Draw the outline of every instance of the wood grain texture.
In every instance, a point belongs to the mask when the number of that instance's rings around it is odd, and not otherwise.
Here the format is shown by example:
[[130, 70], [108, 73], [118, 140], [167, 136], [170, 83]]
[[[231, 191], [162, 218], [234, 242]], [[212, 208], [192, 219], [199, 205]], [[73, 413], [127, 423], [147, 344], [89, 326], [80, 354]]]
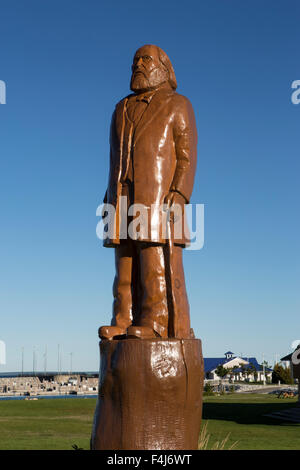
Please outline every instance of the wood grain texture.
[[178, 340], [180, 339], [126, 339], [100, 342], [100, 353], [101, 359], [99, 385], [99, 396], [95, 412], [91, 443], [92, 449], [105, 450], [132, 450], [197, 449], [198, 438], [200, 430], [202, 410], [203, 373], [203, 360], [200, 339]]

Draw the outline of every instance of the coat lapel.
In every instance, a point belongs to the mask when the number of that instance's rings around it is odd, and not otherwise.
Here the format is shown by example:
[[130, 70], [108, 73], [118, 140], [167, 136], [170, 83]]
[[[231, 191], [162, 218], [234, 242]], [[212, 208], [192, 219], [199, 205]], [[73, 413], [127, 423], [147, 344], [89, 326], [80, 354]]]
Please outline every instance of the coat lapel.
[[156, 92], [146, 109], [136, 127], [134, 141], [137, 142], [141, 135], [149, 124], [153, 121], [160, 111], [162, 107], [166, 105], [170, 99], [173, 93], [172, 91], [163, 89]]

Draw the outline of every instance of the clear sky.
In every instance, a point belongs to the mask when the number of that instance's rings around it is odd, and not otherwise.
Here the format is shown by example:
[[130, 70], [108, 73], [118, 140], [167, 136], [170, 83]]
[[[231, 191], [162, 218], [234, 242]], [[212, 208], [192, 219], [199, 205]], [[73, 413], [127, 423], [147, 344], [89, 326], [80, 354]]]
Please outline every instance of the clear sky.
[[1, 25], [0, 30], [1, 56], [0, 78], [7, 85], [7, 104], [0, 106], [0, 188], [1, 192], [0, 273], [0, 337], [7, 345], [7, 366], [0, 366], [0, 371], [21, 370], [21, 348], [24, 347], [24, 370], [32, 370], [33, 346], [36, 350], [37, 369], [43, 369], [43, 351], [48, 346], [48, 369], [57, 369], [57, 345], [61, 344], [63, 369], [68, 369], [72, 351], [74, 370], [96, 370], [99, 364], [97, 328], [110, 322], [114, 271], [114, 251], [103, 248], [96, 236], [96, 208], [102, 201], [108, 179], [109, 125], [114, 105], [129, 92], [130, 68], [134, 51], [143, 44], [157, 44], [167, 52], [174, 66], [179, 92], [190, 99], [194, 107], [199, 135], [198, 165], [192, 202], [205, 204], [205, 244], [203, 250], [186, 252], [184, 258], [192, 321], [196, 335], [202, 339], [204, 356], [221, 356], [228, 350], [262, 360], [263, 353], [269, 362], [288, 353], [293, 340], [300, 338], [299, 317], [300, 256], [299, 251], [299, 143], [300, 106], [291, 104], [291, 83], [300, 78], [299, 46], [300, 42], [299, 1], [247, 0], [126, 1], [105, 2], [93, 0], [2, 0], [0, 8]]

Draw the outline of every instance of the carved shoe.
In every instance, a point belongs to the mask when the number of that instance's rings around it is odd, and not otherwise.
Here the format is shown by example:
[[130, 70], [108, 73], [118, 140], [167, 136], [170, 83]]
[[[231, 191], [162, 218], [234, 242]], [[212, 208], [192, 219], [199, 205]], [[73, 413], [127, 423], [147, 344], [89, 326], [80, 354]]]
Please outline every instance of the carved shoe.
[[102, 339], [106, 339], [111, 340], [115, 337], [121, 336], [126, 334], [126, 330], [116, 326], [103, 326], [99, 328], [98, 333], [99, 337]]
[[130, 326], [127, 330], [127, 337], [137, 338], [144, 339], [149, 339], [159, 337], [161, 336], [151, 328], [150, 327], [140, 326]]

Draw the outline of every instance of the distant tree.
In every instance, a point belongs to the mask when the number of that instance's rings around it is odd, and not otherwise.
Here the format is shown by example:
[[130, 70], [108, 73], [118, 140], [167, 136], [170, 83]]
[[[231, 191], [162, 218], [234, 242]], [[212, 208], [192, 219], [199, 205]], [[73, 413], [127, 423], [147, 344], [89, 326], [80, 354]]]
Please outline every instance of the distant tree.
[[[249, 363], [249, 365], [246, 369], [246, 374], [248, 379], [249, 377], [249, 376], [253, 375], [254, 377], [255, 382], [257, 379], [257, 373], [256, 368], [253, 363]], [[255, 377], [256, 375], [256, 379]]]
[[223, 378], [227, 375], [229, 371], [228, 369], [223, 367], [223, 365], [219, 364], [215, 371], [216, 375], [220, 378], [221, 390], [222, 392], [223, 390], [223, 386], [222, 382]]
[[218, 366], [215, 371], [216, 375], [222, 379], [227, 375], [228, 375], [229, 371], [230, 370], [224, 367], [222, 366], [224, 365], [218, 365]]
[[207, 382], [204, 387], [204, 391], [206, 395], [214, 395], [214, 389], [212, 385], [208, 382]]
[[233, 368], [231, 367], [232, 368], [227, 368], [228, 373], [227, 371], [227, 373], [229, 377], [229, 383], [232, 383], [232, 380], [234, 376], [233, 375]]
[[272, 375], [272, 383], [278, 383], [280, 380], [280, 383], [287, 384], [293, 384], [293, 379], [291, 375], [291, 372], [290, 367], [286, 367], [286, 368], [281, 365], [277, 363], [274, 367]]

